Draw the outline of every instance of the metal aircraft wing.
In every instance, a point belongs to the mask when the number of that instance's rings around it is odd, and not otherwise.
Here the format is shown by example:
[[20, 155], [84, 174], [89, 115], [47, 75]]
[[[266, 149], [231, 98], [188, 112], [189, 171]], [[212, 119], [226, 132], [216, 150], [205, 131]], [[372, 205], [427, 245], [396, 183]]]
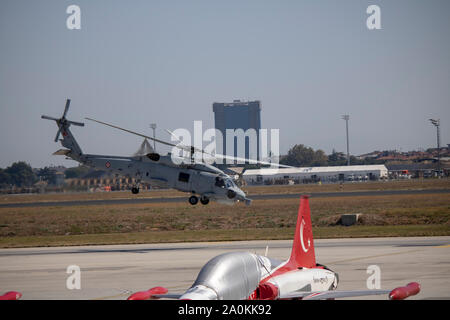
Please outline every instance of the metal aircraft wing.
[[344, 291], [336, 291], [336, 290], [317, 292], [294, 292], [285, 294], [280, 296], [279, 299], [291, 299], [300, 298], [304, 300], [314, 300], [331, 299], [363, 296], [378, 295], [388, 294], [388, 298], [391, 300], [402, 300], [410, 296], [415, 295], [420, 292], [420, 286], [417, 282], [413, 282], [403, 287], [398, 287], [392, 290], [366, 290]]
[[279, 299], [288, 299], [301, 298], [304, 300], [316, 300], [329, 299], [351, 297], [377, 295], [388, 294], [391, 290], [371, 290], [349, 291], [336, 291], [332, 291], [314, 292], [298, 292], [290, 293], [280, 296]]

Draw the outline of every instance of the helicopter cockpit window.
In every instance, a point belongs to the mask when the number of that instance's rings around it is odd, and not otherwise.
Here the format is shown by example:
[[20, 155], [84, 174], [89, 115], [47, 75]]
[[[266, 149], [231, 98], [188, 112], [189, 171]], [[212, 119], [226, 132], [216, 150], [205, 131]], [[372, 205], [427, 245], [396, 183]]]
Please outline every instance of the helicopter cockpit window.
[[223, 187], [221, 188], [225, 187], [225, 185], [224, 180], [220, 177], [216, 177], [215, 185], [218, 187]]
[[227, 179], [225, 182], [227, 188], [229, 188], [233, 187], [233, 184], [231, 180]]

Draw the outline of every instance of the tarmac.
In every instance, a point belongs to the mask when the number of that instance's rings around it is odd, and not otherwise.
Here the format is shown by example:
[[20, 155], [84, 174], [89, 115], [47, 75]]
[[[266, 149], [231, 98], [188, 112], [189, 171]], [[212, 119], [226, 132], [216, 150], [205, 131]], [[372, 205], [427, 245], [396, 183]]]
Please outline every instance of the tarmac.
[[[0, 249], [0, 294], [14, 290], [22, 293], [24, 299], [115, 300], [124, 300], [133, 292], [145, 290], [155, 286], [163, 286], [169, 289], [169, 293], [182, 293], [193, 283], [202, 266], [210, 259], [219, 254], [232, 251], [247, 251], [264, 255], [268, 245], [268, 256], [282, 260], [289, 258], [292, 241], [256, 241], [158, 244], [123, 245]], [[421, 283], [421, 293], [408, 299], [450, 299], [450, 237], [413, 237], [409, 238], [321, 239], [314, 241], [317, 261], [338, 273], [340, 280], [338, 290], [366, 290], [374, 265], [380, 268], [380, 289], [391, 289], [415, 281]], [[74, 275], [66, 272], [70, 265], [79, 266], [80, 289], [73, 288], [75, 282], [69, 281]], [[369, 296], [362, 299], [387, 299], [387, 296]]]

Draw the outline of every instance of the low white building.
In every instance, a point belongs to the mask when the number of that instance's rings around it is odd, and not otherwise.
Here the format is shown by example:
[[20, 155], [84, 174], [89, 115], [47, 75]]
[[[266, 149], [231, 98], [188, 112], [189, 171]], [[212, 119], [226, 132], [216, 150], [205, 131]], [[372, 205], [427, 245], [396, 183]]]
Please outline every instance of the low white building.
[[287, 182], [289, 181], [297, 183], [319, 182], [317, 181], [328, 182], [352, 181], [377, 180], [381, 178], [388, 178], [388, 171], [385, 165], [355, 165], [353, 166], [340, 166], [318, 167], [281, 168], [276, 169], [268, 168], [246, 170], [243, 174], [243, 178], [247, 184], [262, 184], [266, 183], [270, 184]]

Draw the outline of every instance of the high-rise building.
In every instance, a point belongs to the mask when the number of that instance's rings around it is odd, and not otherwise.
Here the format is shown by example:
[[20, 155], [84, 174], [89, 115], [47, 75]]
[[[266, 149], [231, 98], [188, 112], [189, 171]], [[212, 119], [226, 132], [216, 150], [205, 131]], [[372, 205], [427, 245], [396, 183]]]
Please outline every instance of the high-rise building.
[[[227, 139], [226, 130], [230, 129], [234, 130], [241, 129], [246, 133], [245, 138], [245, 158], [250, 159], [259, 160], [260, 147], [259, 134], [261, 127], [261, 120], [260, 116], [261, 106], [261, 101], [245, 101], [235, 100], [231, 103], [213, 103], [213, 110], [215, 118], [215, 128], [221, 131], [223, 138], [223, 154], [236, 157], [243, 157], [243, 155], [238, 153], [238, 137], [234, 136], [234, 150], [227, 150]], [[250, 133], [256, 133], [256, 137]]]

